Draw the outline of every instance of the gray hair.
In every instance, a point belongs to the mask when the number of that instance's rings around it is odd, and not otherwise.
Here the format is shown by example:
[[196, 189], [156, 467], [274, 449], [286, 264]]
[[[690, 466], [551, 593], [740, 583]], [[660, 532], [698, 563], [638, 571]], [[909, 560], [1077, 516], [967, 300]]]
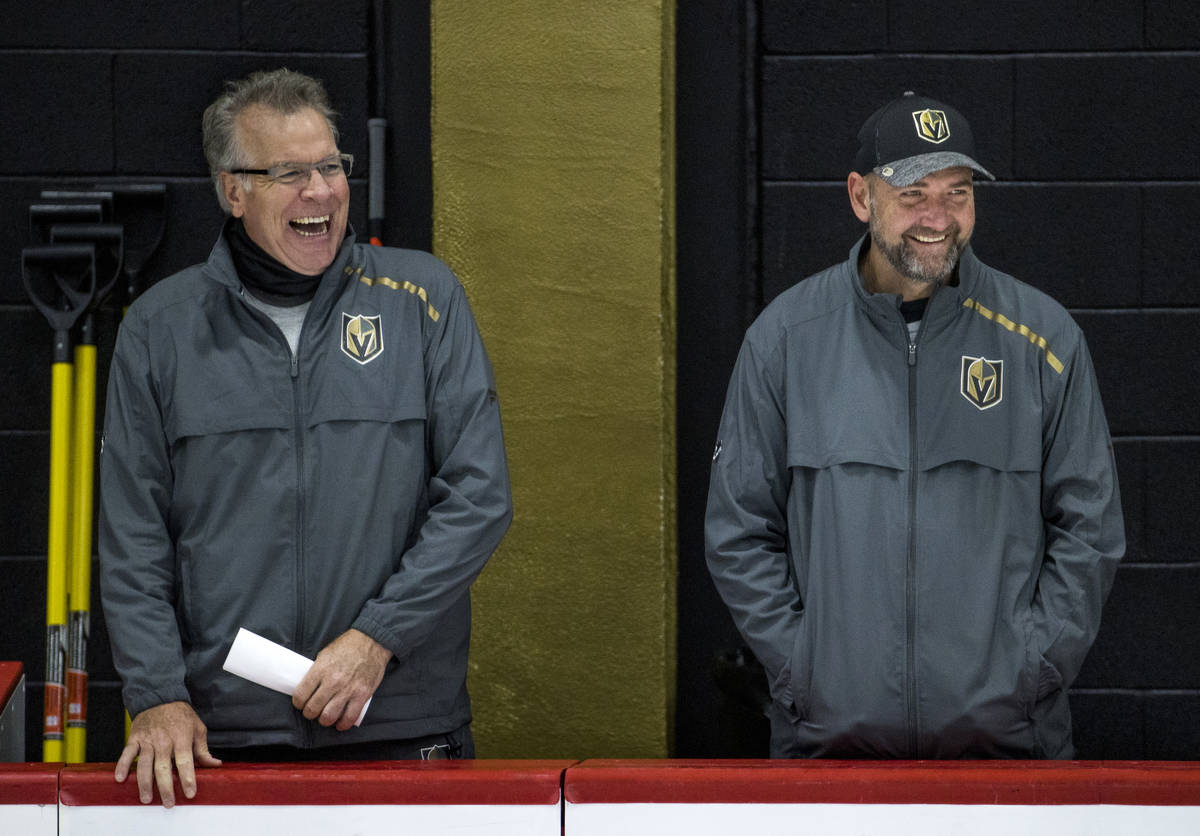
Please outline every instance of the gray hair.
[[316, 110], [326, 121], [336, 144], [339, 136], [335, 121], [337, 114], [331, 107], [328, 95], [321, 81], [299, 72], [281, 68], [276, 70], [254, 72], [244, 79], [227, 82], [225, 92], [206, 108], [203, 117], [203, 148], [218, 201], [227, 214], [232, 212], [221, 187], [220, 172], [250, 166], [238, 142], [236, 120], [245, 109], [256, 105], [266, 107], [286, 115], [308, 108]]

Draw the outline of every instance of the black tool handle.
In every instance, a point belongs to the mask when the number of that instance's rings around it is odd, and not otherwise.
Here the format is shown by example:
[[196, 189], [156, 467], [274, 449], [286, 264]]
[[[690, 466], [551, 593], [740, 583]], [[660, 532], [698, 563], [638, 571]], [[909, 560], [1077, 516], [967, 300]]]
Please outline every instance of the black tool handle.
[[24, 248], [22, 252], [22, 272], [24, 284], [31, 301], [41, 312], [56, 333], [54, 362], [70, 362], [71, 352], [69, 333], [79, 319], [91, 306], [96, 287], [96, 262], [95, 245], [90, 243], [40, 245]]

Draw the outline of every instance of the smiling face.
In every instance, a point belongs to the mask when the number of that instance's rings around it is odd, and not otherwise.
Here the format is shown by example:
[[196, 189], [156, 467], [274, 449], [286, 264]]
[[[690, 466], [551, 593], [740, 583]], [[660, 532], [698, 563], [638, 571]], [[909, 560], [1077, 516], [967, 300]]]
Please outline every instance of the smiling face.
[[[291, 270], [307, 275], [319, 275], [331, 264], [345, 236], [349, 204], [349, 189], [346, 176], [340, 175], [327, 179], [313, 170], [301, 184], [289, 185], [275, 183], [265, 176], [221, 173], [222, 186], [233, 216], [241, 218], [251, 239], [270, 255]], [[263, 106], [251, 106], [237, 117], [237, 139], [247, 167], [264, 169], [284, 163], [314, 163], [339, 153], [326, 119], [309, 107], [287, 115]]]
[[853, 209], [860, 220], [870, 223], [871, 245], [862, 268], [871, 291], [901, 293], [906, 300], [926, 296], [950, 277], [972, 234], [975, 220], [972, 175], [969, 168], [951, 168], [935, 172], [907, 187], [894, 188], [872, 174], [868, 179], [852, 173], [848, 182]]

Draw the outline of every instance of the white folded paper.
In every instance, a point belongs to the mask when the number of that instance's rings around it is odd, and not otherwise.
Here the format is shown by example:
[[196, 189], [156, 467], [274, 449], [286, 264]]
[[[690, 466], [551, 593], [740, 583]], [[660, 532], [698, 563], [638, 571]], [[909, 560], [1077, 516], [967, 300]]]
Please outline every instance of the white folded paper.
[[[223, 666], [226, 671], [273, 690], [291, 696], [296, 687], [312, 665], [313, 660], [244, 628], [240, 627]], [[370, 698], [361, 710], [355, 725], [360, 725], [370, 704]]]

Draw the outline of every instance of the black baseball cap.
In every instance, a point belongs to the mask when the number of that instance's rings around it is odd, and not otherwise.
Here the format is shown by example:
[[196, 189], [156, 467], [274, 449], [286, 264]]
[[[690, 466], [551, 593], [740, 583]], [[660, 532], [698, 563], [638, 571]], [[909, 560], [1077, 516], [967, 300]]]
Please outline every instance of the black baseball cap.
[[975, 160], [975, 144], [970, 126], [958, 110], [949, 105], [909, 91], [875, 111], [864, 123], [858, 134], [860, 146], [854, 162], [854, 170], [863, 176], [872, 171], [890, 185], [896, 187], [911, 185], [933, 172], [952, 167], [967, 167], [992, 181], [996, 178]]

